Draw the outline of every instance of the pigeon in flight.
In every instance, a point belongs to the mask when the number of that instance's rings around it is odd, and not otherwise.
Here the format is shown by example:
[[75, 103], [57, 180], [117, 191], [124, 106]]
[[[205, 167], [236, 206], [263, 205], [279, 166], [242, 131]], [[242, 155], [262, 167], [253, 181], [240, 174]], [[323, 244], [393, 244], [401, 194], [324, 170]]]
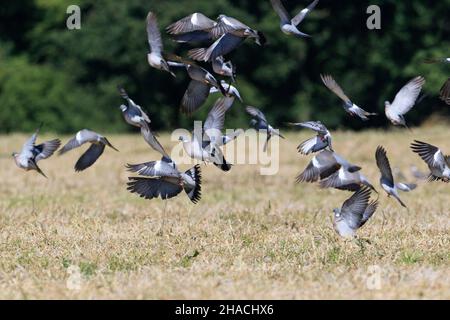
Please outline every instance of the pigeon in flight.
[[231, 61], [225, 61], [224, 57], [223, 56], [219, 56], [212, 61], [212, 65], [213, 71], [217, 74], [231, 78], [232, 82], [236, 82], [236, 71], [235, 67], [232, 63]]
[[430, 173], [428, 177], [430, 181], [436, 181], [440, 180], [448, 183], [450, 180], [450, 155], [444, 155], [442, 151], [437, 147], [422, 141], [415, 140], [410, 146], [413, 152], [417, 153], [428, 166], [430, 171]]
[[35, 146], [36, 141], [40, 128], [38, 128], [34, 134], [26, 142], [23, 146], [20, 153], [14, 152], [12, 154], [15, 162], [18, 167], [27, 171], [31, 170], [35, 170], [42, 175], [47, 178], [47, 177], [39, 167], [37, 164], [40, 160], [46, 159], [53, 155], [53, 154], [59, 147], [62, 142], [58, 139], [51, 140]]
[[177, 67], [185, 67], [191, 80], [181, 102], [180, 108], [183, 113], [190, 115], [201, 107], [207, 99], [210, 93], [210, 89], [214, 87], [224, 95], [226, 94], [226, 91], [213, 75], [205, 69], [192, 62], [177, 56], [171, 56], [172, 60], [177, 60], [177, 62], [169, 61], [169, 65]]
[[169, 159], [163, 157], [162, 160], [133, 165], [128, 164], [127, 167], [129, 171], [136, 173], [142, 177], [128, 177], [127, 189], [132, 193], [136, 193], [141, 197], [147, 199], [160, 198], [164, 200], [172, 198], [176, 196], [184, 190], [191, 201], [195, 204], [201, 199], [201, 172], [199, 164], [195, 166], [183, 173], [179, 171], [174, 163]]
[[297, 148], [298, 152], [304, 155], [306, 155], [320, 151], [328, 147], [333, 152], [332, 145], [332, 137], [328, 129], [319, 121], [306, 121], [308, 122], [294, 123], [287, 123], [293, 126], [298, 126], [310, 129], [318, 133], [317, 135], [301, 143]]
[[266, 140], [263, 149], [264, 152], [266, 152], [269, 140], [270, 140], [273, 135], [278, 136], [281, 138], [285, 139], [285, 137], [280, 134], [278, 130], [276, 130], [270, 125], [266, 119], [265, 115], [260, 110], [256, 108], [251, 106], [247, 106], [246, 108], [246, 112], [252, 116], [253, 118], [249, 124], [257, 130], [265, 130], [266, 132]]
[[450, 78], [448, 78], [446, 82], [444, 84], [440, 90], [440, 99], [446, 103], [448, 105], [450, 105]]
[[157, 139], [155, 135], [152, 131], [150, 127], [150, 119], [147, 114], [143, 111], [141, 107], [134, 102], [128, 95], [124, 88], [119, 86], [118, 89], [121, 97], [128, 101], [128, 106], [122, 104], [120, 107], [123, 116], [126, 122], [133, 126], [140, 128], [142, 136], [147, 143], [155, 150], [161, 154], [165, 157], [169, 158], [169, 156], [164, 149]]
[[336, 172], [343, 166], [348, 172], [356, 172], [362, 169], [361, 167], [351, 164], [343, 158], [337, 154], [329, 150], [324, 149], [313, 157], [303, 172], [299, 174], [296, 178], [296, 183], [307, 182], [315, 182], [326, 178]]
[[224, 125], [225, 113], [224, 100], [218, 99], [213, 107], [208, 114], [207, 118], [203, 125], [201, 132], [193, 132], [191, 139], [185, 136], [180, 136], [179, 140], [183, 143], [183, 147], [185, 151], [191, 158], [207, 162], [211, 162], [223, 171], [229, 171], [231, 168], [231, 164], [227, 163], [222, 152], [218, 145], [223, 145], [223, 137], [221, 131]]
[[370, 201], [371, 191], [369, 188], [364, 187], [357, 190], [350, 198], [345, 201], [340, 209], [336, 208], [333, 210], [334, 214], [333, 226], [335, 230], [341, 237], [350, 238], [355, 237], [358, 229], [362, 227], [375, 212], [378, 206], [378, 200]]
[[413, 79], [406, 84], [396, 95], [394, 101], [391, 103], [388, 101], [385, 102], [385, 111], [386, 117], [390, 120], [392, 124], [397, 125], [401, 125], [408, 128], [404, 116], [408, 111], [410, 111], [415, 104], [418, 97], [425, 82], [425, 78], [418, 76]]
[[143, 111], [141, 107], [134, 102], [128, 95], [124, 88], [118, 85], [118, 90], [121, 97], [127, 101], [128, 105], [121, 104], [120, 108], [124, 118], [127, 123], [133, 126], [141, 128], [144, 127], [148, 127], [151, 121], [147, 114]]
[[166, 71], [170, 73], [173, 77], [177, 76], [170, 70], [166, 61], [163, 56], [163, 47], [162, 40], [157, 21], [157, 17], [153, 12], [149, 12], [146, 19], [147, 23], [147, 33], [148, 41], [150, 48], [150, 52], [147, 56], [148, 62], [151, 66], [157, 69]]
[[319, 1], [319, 0], [314, 1], [306, 8], [300, 11], [295, 17], [291, 18], [282, 4], [280, 0], [270, 0], [273, 8], [280, 18], [280, 27], [282, 32], [288, 35], [293, 35], [299, 37], [309, 37], [311, 36], [298, 30], [298, 25], [302, 22], [309, 12], [313, 10]]
[[191, 58], [197, 61], [214, 61], [217, 57], [226, 55], [235, 49], [247, 38], [252, 38], [258, 45], [263, 46], [266, 42], [266, 38], [262, 32], [252, 29], [246, 25], [234, 18], [223, 15], [220, 15], [216, 26], [211, 29], [211, 33], [214, 38], [218, 38], [209, 48], [198, 48], [189, 50], [188, 55]]
[[376, 162], [379, 169], [381, 173], [380, 182], [381, 186], [385, 191], [387, 193], [388, 197], [392, 196], [397, 199], [397, 200], [403, 207], [407, 208], [400, 198], [398, 194], [398, 190], [407, 191], [411, 188], [404, 187], [404, 184], [395, 184], [392, 172], [388, 158], [385, 149], [381, 146], [379, 146], [376, 151], [375, 158], [376, 156]]
[[213, 20], [201, 13], [196, 12], [175, 22], [167, 27], [166, 30], [173, 37], [174, 41], [181, 43], [203, 42], [208, 41], [214, 39], [210, 31], [218, 24]]
[[76, 135], [63, 146], [58, 153], [61, 155], [84, 144], [89, 142], [91, 145], [83, 154], [78, 160], [75, 165], [75, 171], [79, 172], [84, 170], [93, 165], [97, 160], [103, 153], [106, 145], [116, 151], [118, 151], [105, 137], [93, 131], [87, 129], [79, 130]]
[[333, 78], [329, 75], [320, 75], [322, 81], [327, 88], [337, 95], [340, 99], [344, 101], [343, 109], [352, 116], [356, 116], [360, 118], [364, 121], [369, 120], [369, 116], [374, 116], [378, 113], [371, 113], [366, 111], [355, 104], [349, 99], [342, 89]]
[[360, 173], [360, 170], [350, 172], [346, 168], [342, 166], [339, 170], [332, 174], [328, 177], [320, 182], [319, 184], [321, 188], [335, 188], [340, 190], [355, 191], [364, 185], [368, 187], [378, 193], [374, 187], [365, 176]]

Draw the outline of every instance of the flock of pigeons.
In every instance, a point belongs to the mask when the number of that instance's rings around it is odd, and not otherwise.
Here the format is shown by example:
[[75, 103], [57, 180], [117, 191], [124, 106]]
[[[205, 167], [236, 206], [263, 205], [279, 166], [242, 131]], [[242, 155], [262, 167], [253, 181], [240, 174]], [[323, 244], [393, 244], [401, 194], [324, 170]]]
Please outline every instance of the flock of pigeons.
[[[148, 12], [146, 26], [149, 44], [148, 63], [154, 68], [168, 72], [175, 77], [174, 68], [184, 68], [191, 80], [181, 100], [181, 112], [190, 115], [200, 108], [211, 94], [217, 93], [221, 94], [209, 112], [200, 132], [193, 131], [191, 137], [179, 136], [184, 149], [191, 158], [214, 164], [223, 171], [229, 171], [232, 167], [225, 159], [220, 147], [235, 139], [242, 131], [238, 130], [229, 135], [222, 135], [226, 111], [233, 105], [236, 98], [242, 102], [242, 98], [235, 85], [236, 69], [231, 61], [226, 61], [224, 57], [235, 49], [248, 38], [262, 46], [267, 42], [263, 33], [250, 27], [235, 18], [221, 14], [215, 21], [200, 13], [194, 13], [168, 26], [166, 30], [173, 40], [180, 43], [205, 43], [210, 46], [189, 50], [188, 55], [192, 60], [164, 53], [162, 40], [156, 16], [153, 12]], [[338, 234], [344, 237], [353, 237], [358, 229], [373, 215], [378, 205], [378, 200], [371, 200], [372, 191], [378, 193], [375, 188], [361, 172], [362, 168], [349, 162], [333, 151], [331, 132], [319, 121], [308, 121], [289, 125], [312, 129], [316, 132], [315, 136], [301, 143], [297, 150], [304, 155], [316, 153], [306, 168], [297, 178], [297, 182], [319, 182], [320, 187], [352, 191], [353, 195], [343, 203], [341, 209], [334, 209], [334, 227]], [[199, 164], [182, 173], [158, 141], [151, 128], [151, 120], [141, 107], [130, 98], [125, 89], [118, 86], [119, 95], [127, 102], [119, 106], [125, 121], [129, 124], [139, 128], [144, 139], [151, 147], [162, 155], [161, 160], [126, 166], [129, 171], [137, 174], [129, 179], [126, 187], [129, 191], [147, 199], [157, 198], [168, 199], [176, 196], [184, 190], [191, 201], [196, 204], [201, 198], [201, 173]], [[93, 165], [102, 154], [106, 146], [117, 151], [107, 138], [93, 131], [82, 129], [59, 150], [60, 155], [89, 142], [89, 147], [75, 164], [75, 171], [82, 171]], [[417, 76], [402, 87], [392, 102], [385, 102], [385, 114], [392, 124], [407, 127], [404, 115], [415, 105], [425, 81], [423, 77]], [[13, 153], [16, 166], [26, 170], [35, 170], [45, 176], [37, 162], [51, 156], [61, 145], [59, 138], [36, 145], [39, 128], [24, 145], [20, 153]], [[450, 156], [446, 155], [437, 147], [421, 141], [414, 141], [410, 148], [425, 161], [430, 171], [427, 177], [431, 180], [450, 181]], [[415, 184], [395, 183], [386, 150], [380, 145], [375, 152], [376, 163], [381, 173], [380, 184], [387, 194], [395, 198], [402, 206], [407, 207], [399, 196], [398, 190], [409, 191], [415, 188]], [[270, 1], [280, 20], [280, 27], [283, 33], [299, 37], [310, 37], [298, 29], [299, 25], [320, 0], [315, 0], [307, 7], [291, 18], [279, 0]], [[378, 114], [367, 111], [356, 105], [330, 75], [320, 75], [324, 85], [344, 102], [343, 107], [347, 113], [364, 121]], [[265, 152], [271, 136], [284, 137], [269, 124], [264, 114], [256, 107], [246, 106], [246, 112], [252, 117], [251, 124], [255, 129], [266, 132]], [[214, 75], [193, 60], [211, 63], [214, 74], [230, 78], [230, 83], [224, 80], [219, 81]], [[441, 99], [450, 105], [450, 77], [440, 92]], [[442, 62], [450, 63], [450, 58], [426, 61], [431, 63]]]

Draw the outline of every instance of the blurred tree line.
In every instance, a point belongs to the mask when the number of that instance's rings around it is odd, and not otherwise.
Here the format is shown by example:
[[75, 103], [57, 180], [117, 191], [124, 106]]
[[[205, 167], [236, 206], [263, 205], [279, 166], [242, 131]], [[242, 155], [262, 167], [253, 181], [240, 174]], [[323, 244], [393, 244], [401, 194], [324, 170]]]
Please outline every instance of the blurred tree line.
[[[423, 91], [428, 95], [407, 117], [411, 124], [419, 124], [433, 113], [441, 113], [447, 117], [449, 108], [437, 98], [439, 89], [450, 74], [449, 65], [427, 65], [421, 62], [426, 57], [450, 57], [450, 0], [430, 1], [417, 0], [401, 1], [394, 0], [346, 1], [321, 0], [316, 8], [301, 25], [301, 30], [312, 35], [312, 39], [299, 39], [283, 35], [279, 28], [279, 19], [268, 0], [253, 1], [247, 0], [129, 0], [125, 1], [95, 0], [31, 0], [7, 1], [3, 0], [0, 7], [0, 132], [31, 131], [41, 122], [45, 123], [45, 128], [63, 133], [70, 133], [85, 127], [105, 132], [132, 130], [121, 118], [118, 106], [124, 102], [117, 93], [116, 86], [122, 84], [134, 100], [148, 112], [156, 130], [192, 127], [193, 119], [179, 114], [179, 104], [189, 81], [184, 71], [178, 69], [176, 78], [148, 66], [146, 56], [148, 49], [145, 25], [145, 18], [149, 9], [157, 13], [166, 51], [185, 56], [190, 46], [173, 43], [163, 30], [167, 25], [193, 12], [201, 12], [213, 18], [222, 13], [235, 17], [252, 27], [265, 33], [269, 43], [263, 49], [249, 40], [228, 56], [237, 66], [238, 76], [236, 84], [246, 104], [256, 106], [264, 110], [270, 121], [279, 126], [287, 121], [320, 120], [332, 128], [338, 127], [356, 129], [366, 126], [386, 126], [387, 122], [383, 115], [366, 123], [350, 118], [341, 108], [341, 101], [321, 84], [319, 73], [330, 73], [358, 105], [370, 111], [384, 112], [384, 101], [393, 99], [397, 91], [411, 78], [421, 74], [428, 80]], [[226, 118], [226, 127], [246, 127], [249, 119], [238, 100]], [[367, 30], [367, 8], [371, 3], [381, 6], [381, 30]], [[67, 7], [72, 4], [81, 6], [81, 30], [66, 29]], [[307, 5], [311, 0], [283, 0], [290, 14], [294, 14]], [[202, 119], [218, 95], [214, 95], [194, 118]]]

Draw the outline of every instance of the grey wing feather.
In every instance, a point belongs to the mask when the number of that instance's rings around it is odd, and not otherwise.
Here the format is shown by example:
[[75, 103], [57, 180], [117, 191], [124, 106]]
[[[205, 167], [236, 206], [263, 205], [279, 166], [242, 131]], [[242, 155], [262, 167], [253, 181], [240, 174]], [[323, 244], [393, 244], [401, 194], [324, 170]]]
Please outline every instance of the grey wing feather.
[[382, 176], [382, 178], [388, 180], [393, 186], [394, 182], [394, 181], [391, 168], [390, 165], [385, 149], [383, 147], [379, 146], [376, 151], [376, 162]]
[[398, 189], [404, 192], [408, 192], [414, 190], [417, 186], [417, 184], [411, 183], [397, 183], [396, 186]]
[[370, 202], [363, 214], [363, 216], [359, 227], [362, 227], [375, 212], [378, 206], [378, 201], [373, 201], [371, 202]]
[[173, 23], [166, 28], [167, 32], [170, 34], [176, 35], [195, 31], [199, 31], [213, 28], [216, 24], [216, 22], [201, 13], [194, 13]]
[[362, 219], [368, 205], [371, 193], [370, 189], [364, 187], [355, 192], [350, 198], [345, 201], [341, 209], [341, 213], [342, 215], [348, 223], [351, 228], [356, 229], [360, 227]]
[[434, 156], [441, 150], [437, 147], [422, 141], [414, 140], [410, 147], [411, 147], [412, 151], [416, 153], [426, 162], [429, 167], [434, 167], [435, 165], [435, 161]]
[[24, 152], [28, 152], [32, 150], [36, 142], [37, 136], [39, 133], [40, 129], [38, 128], [35, 132], [24, 144], [22, 148], [22, 153]]
[[258, 119], [267, 123], [266, 117], [265, 116], [263, 112], [256, 108], [251, 106], [247, 106], [246, 108], [246, 112], [250, 114], [252, 116]]
[[75, 171], [79, 172], [84, 170], [89, 167], [92, 166], [103, 153], [105, 148], [105, 144], [91, 144], [91, 145], [87, 150], [79, 159], [75, 165]]
[[351, 101], [348, 97], [343, 91], [342, 89], [333, 78], [331, 75], [320, 75], [321, 78], [325, 86], [334, 93], [341, 99], [345, 102], [347, 102]]
[[407, 83], [396, 95], [394, 100], [389, 108], [393, 110], [398, 114], [403, 115], [407, 113], [414, 105], [418, 97], [425, 82], [425, 78], [418, 76]]
[[187, 114], [191, 114], [200, 108], [205, 102], [208, 98], [211, 86], [205, 83], [195, 80], [191, 80], [185, 93], [182, 99], [181, 105], [180, 107], [182, 112]]
[[156, 15], [152, 12], [149, 12], [146, 19], [147, 23], [147, 30], [148, 42], [152, 52], [159, 53], [159, 54], [162, 52], [163, 48], [162, 40], [160, 31], [158, 27], [157, 19]]
[[166, 152], [153, 133], [149, 127], [145, 127], [141, 127], [141, 134], [143, 135], [144, 139], [154, 150], [158, 152], [162, 155], [167, 158], [171, 158], [170, 157]]
[[128, 164], [126, 166], [129, 171], [138, 173], [139, 175], [153, 177], [180, 177], [179, 171], [171, 165], [166, 162], [162, 161], [153, 161], [134, 165]]
[[58, 152], [59, 155], [61, 155], [67, 152], [80, 146], [82, 146], [81, 145], [76, 138], [77, 137], [74, 137], [68, 141]]
[[45, 159], [49, 157], [60, 147], [61, 143], [62, 142], [58, 139], [54, 139], [43, 143], [35, 147], [40, 150], [42, 151], [35, 157], [35, 162], [37, 162], [43, 159]]
[[245, 38], [240, 37], [230, 33], [227, 33], [222, 36], [206, 50], [206, 54], [204, 60], [210, 61], [213, 60], [219, 56], [223, 56], [228, 54], [240, 45], [245, 39]]
[[177, 196], [183, 189], [179, 183], [177, 183], [177, 179], [165, 177], [161, 178], [153, 178], [133, 177], [129, 177], [129, 181], [127, 184], [127, 189], [132, 193], [136, 193], [141, 197], [147, 199], [151, 199], [159, 197], [164, 200]]
[[222, 130], [224, 125], [225, 114], [226, 110], [223, 99], [218, 99], [215, 103], [211, 110], [209, 112], [206, 121], [205, 119], [204, 128], [206, 130], [211, 129]]
[[290, 24], [290, 22], [291, 18], [282, 4], [280, 0], [271, 0], [271, 3], [274, 10], [278, 15], [280, 18], [282, 24]]
[[322, 135], [325, 135], [327, 132], [328, 131], [326, 127], [319, 121], [306, 121], [308, 122], [297, 123], [293, 125], [295, 125], [310, 129]]
[[444, 84], [440, 90], [440, 99], [446, 103], [448, 105], [450, 105], [450, 78], [448, 78], [448, 79]]
[[313, 10], [319, 1], [320, 0], [315, 0], [310, 4], [309, 3], [308, 7], [300, 11], [291, 21], [294, 26], [296, 26], [300, 24], [307, 15], [307, 14]]

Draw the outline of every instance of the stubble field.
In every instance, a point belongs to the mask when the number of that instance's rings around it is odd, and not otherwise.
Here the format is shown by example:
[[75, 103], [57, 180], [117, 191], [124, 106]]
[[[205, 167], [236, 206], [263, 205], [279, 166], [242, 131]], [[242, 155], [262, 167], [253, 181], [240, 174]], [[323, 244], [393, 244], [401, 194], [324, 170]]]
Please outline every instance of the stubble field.
[[[184, 193], [169, 201], [141, 199], [125, 190], [128, 174], [123, 165], [159, 159], [158, 154], [149, 148], [139, 135], [112, 135], [107, 137], [121, 152], [108, 150], [93, 167], [81, 173], [75, 173], [72, 167], [83, 150], [77, 150], [61, 157], [55, 156], [40, 163], [42, 170], [49, 176], [47, 180], [34, 172], [24, 172], [17, 168], [8, 154], [20, 149], [27, 135], [0, 136], [0, 298], [56, 299], [205, 299], [406, 298], [450, 298], [450, 184], [419, 182], [418, 188], [409, 194], [402, 193], [401, 197], [408, 206], [408, 211], [381, 192], [378, 181], [379, 175], [374, 159], [375, 148], [381, 143], [387, 150], [392, 167], [400, 167], [412, 183], [409, 167], [413, 163], [423, 170], [427, 167], [408, 147], [414, 138], [440, 146], [446, 153], [450, 153], [448, 126], [415, 128], [413, 134], [406, 130], [351, 132], [335, 132], [334, 137], [334, 150], [352, 162], [362, 166], [365, 174], [380, 192], [380, 206], [374, 216], [359, 233], [361, 240], [341, 240], [332, 229], [332, 208], [340, 206], [351, 193], [334, 190], [320, 190], [317, 185], [307, 184], [295, 185], [295, 176], [304, 169], [310, 158], [297, 154], [296, 147], [301, 140], [310, 136], [307, 131], [287, 133], [287, 140], [280, 141], [280, 167], [277, 175], [261, 176], [257, 165], [236, 165], [226, 174], [212, 166], [202, 166], [202, 200], [196, 205], [191, 204]], [[167, 134], [161, 136], [161, 142], [168, 150], [175, 144]], [[38, 137], [38, 142], [53, 135]]]

